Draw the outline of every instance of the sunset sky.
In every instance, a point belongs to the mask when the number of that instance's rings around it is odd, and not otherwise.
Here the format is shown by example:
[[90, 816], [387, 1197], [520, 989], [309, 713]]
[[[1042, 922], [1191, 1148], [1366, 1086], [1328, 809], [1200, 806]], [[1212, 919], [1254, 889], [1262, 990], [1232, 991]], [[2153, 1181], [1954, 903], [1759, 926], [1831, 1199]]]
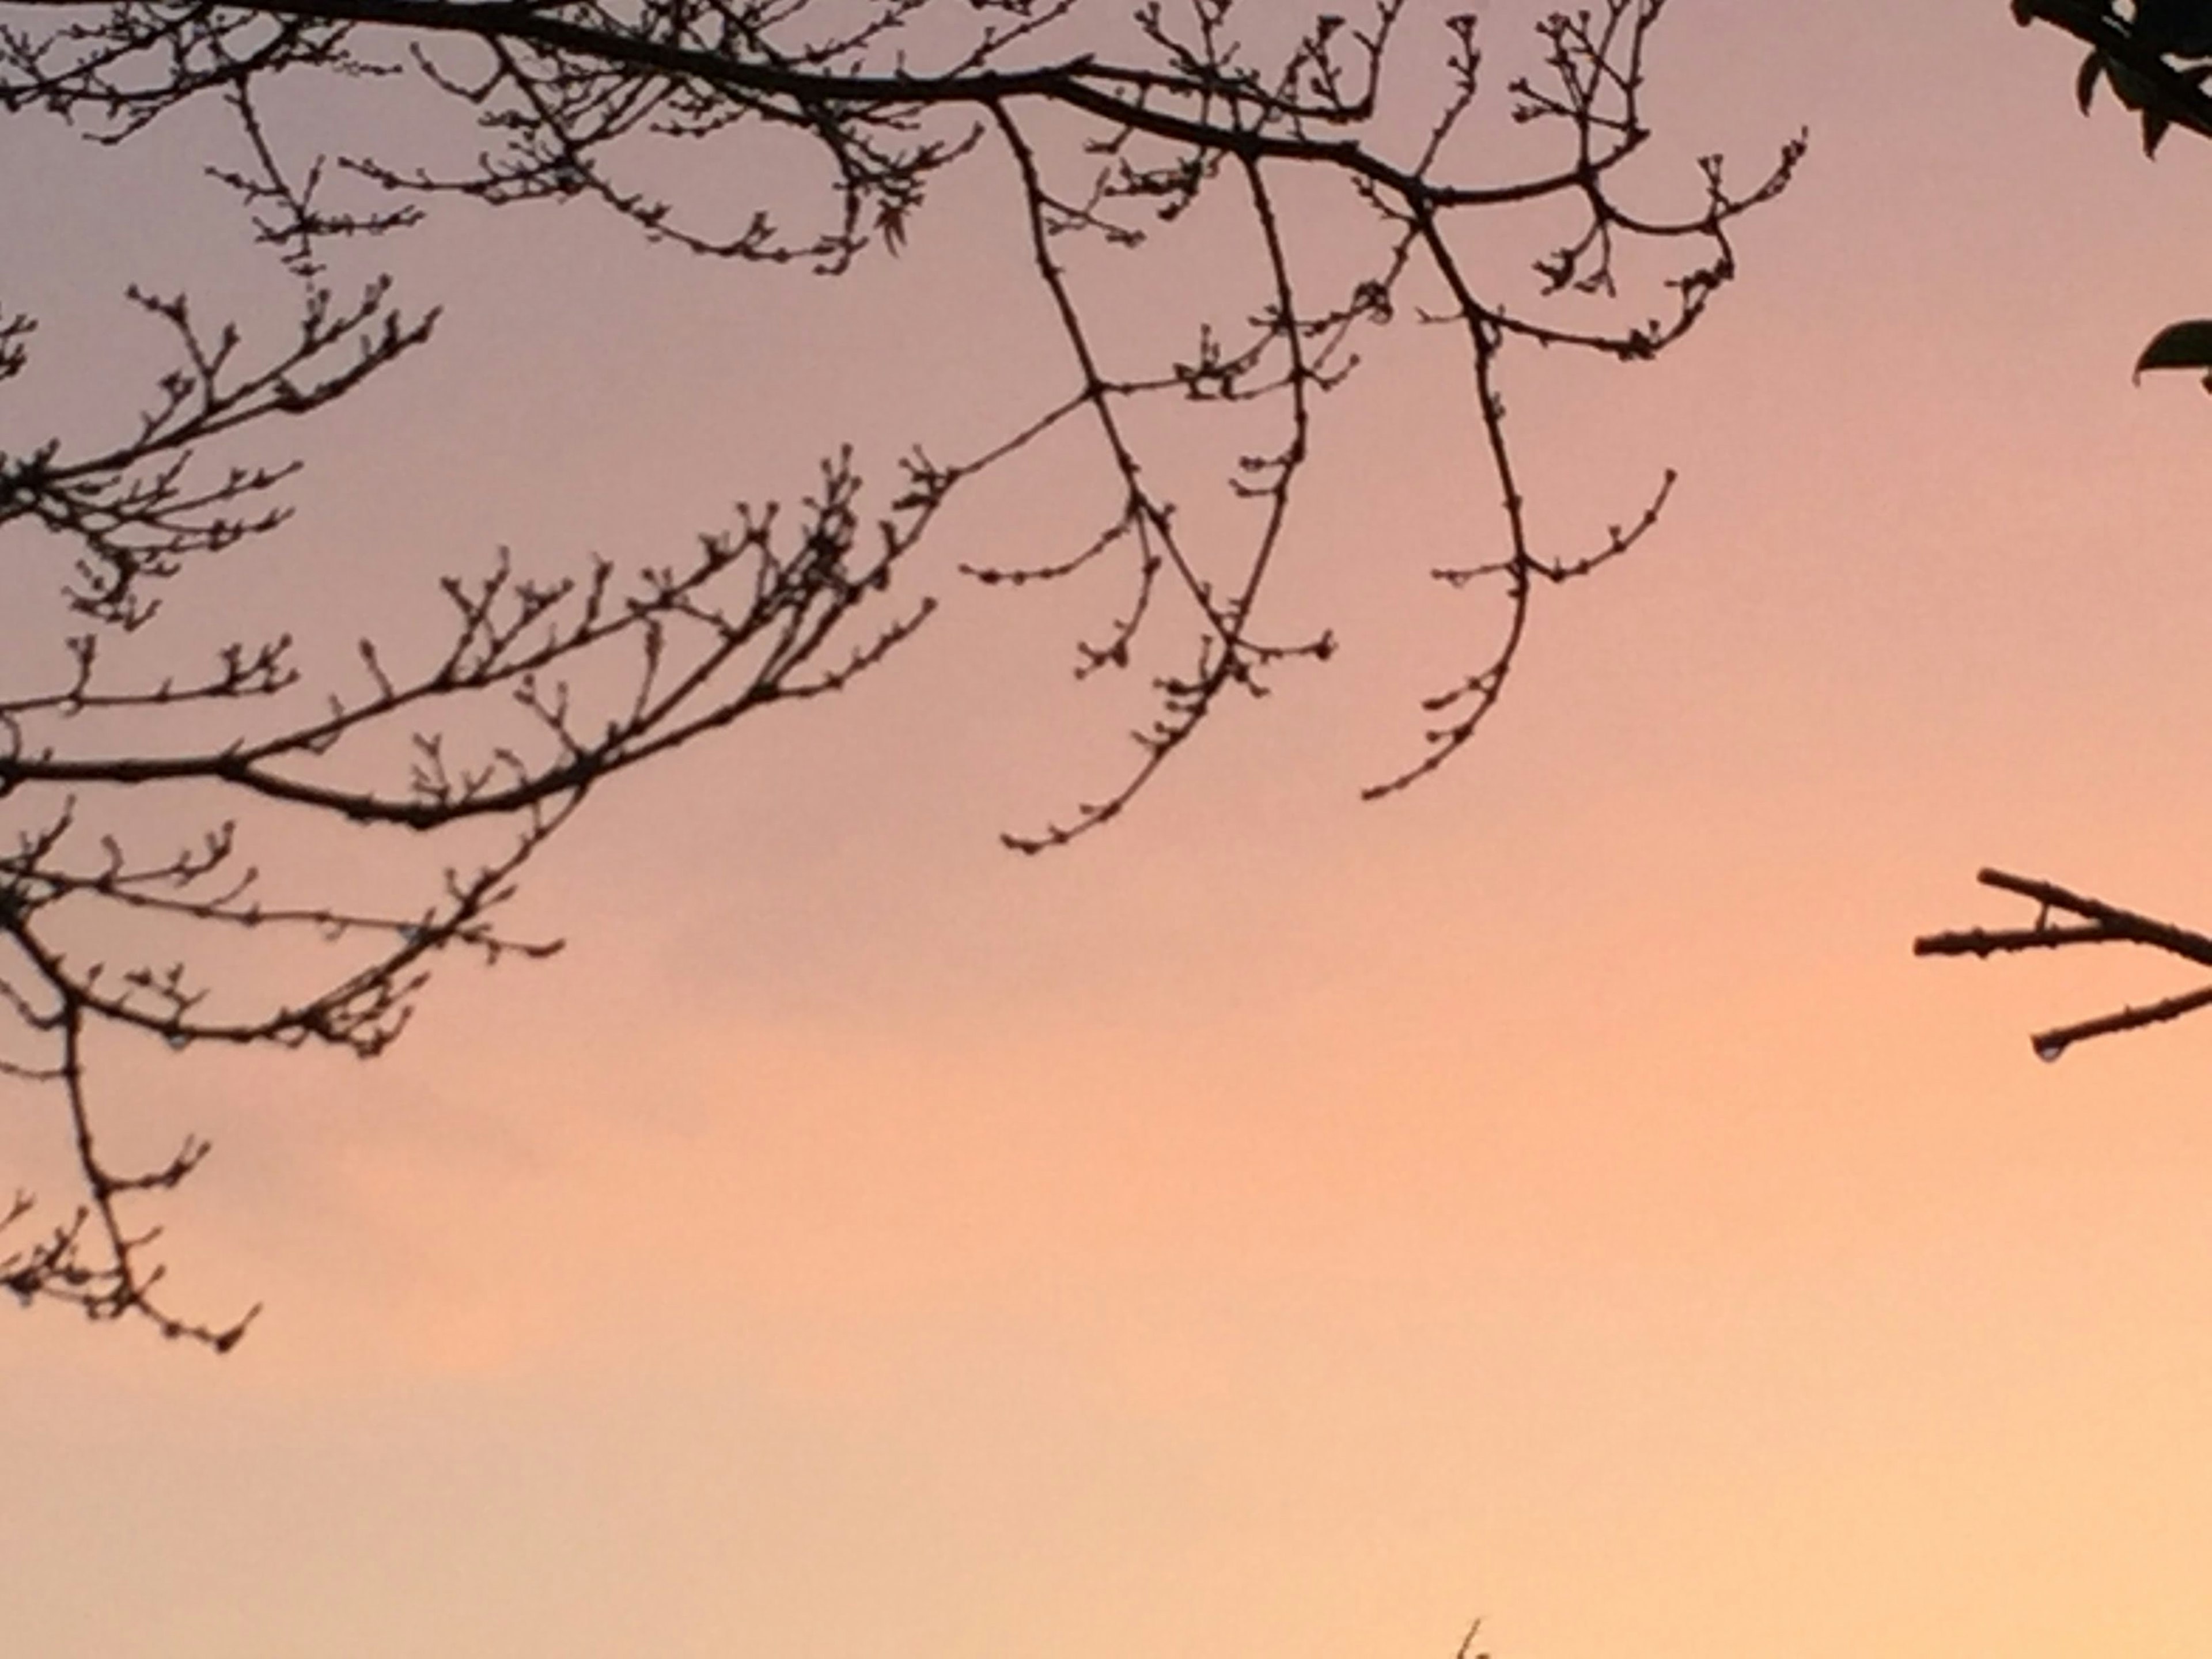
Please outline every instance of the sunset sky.
[[[2134, 354], [2161, 323], [2212, 310], [2212, 145], [2178, 134], [2153, 165], [2113, 104], [2076, 113], [2074, 43], [1987, 0], [1814, 6], [1675, 0], [1653, 74], [1665, 180], [1716, 148], [1750, 171], [1809, 126], [1802, 179], [1740, 231], [1742, 276], [1680, 350], [1635, 371], [1525, 357], [1507, 386], [1542, 521], [1575, 546], [1633, 513], [1665, 465], [1684, 475], [1663, 526], [1632, 560], [1548, 600], [1497, 721], [1453, 767], [1379, 805], [1357, 793], [1416, 754], [1419, 710], [1480, 615], [1419, 572], [1496, 550], [1459, 358], [1444, 331], [1394, 326], [1326, 408], [1283, 614], [1336, 625], [1341, 655], [1224, 717], [1107, 834], [1034, 860], [998, 845], [1098, 789], [1127, 757], [1127, 705], [1068, 685], [1079, 605], [963, 586], [951, 561], [1066, 541], [1077, 471], [1048, 456], [945, 530], [925, 581], [948, 614], [850, 694], [738, 729], [607, 792], [538, 872], [518, 921], [571, 943], [551, 963], [451, 971], [387, 1058], [115, 1059], [130, 1138], [209, 1133], [217, 1153], [165, 1214], [180, 1300], [269, 1311], [224, 1360], [41, 1309], [0, 1319], [0, 1647], [56, 1657], [752, 1656], [763, 1659], [1446, 1659], [1477, 1615], [1496, 1659], [2198, 1659], [2212, 1609], [2212, 1015], [2035, 1062], [2027, 1034], [2193, 982], [2157, 961], [1917, 962], [1916, 933], [2029, 918], [1972, 884], [1993, 863], [2212, 926], [2212, 403], [2185, 374], [2130, 385]], [[663, 559], [738, 499], [789, 491], [845, 436], [877, 464], [918, 435], [953, 453], [1018, 417], [1060, 373], [991, 161], [953, 183], [902, 254], [842, 281], [706, 268], [573, 209], [441, 218], [387, 255], [407, 296], [449, 307], [443, 342], [304, 431], [301, 511], [256, 599], [334, 640], [505, 543], [539, 561]], [[237, 231], [188, 152], [101, 154], [10, 119], [3, 300], [44, 313], [57, 354], [116, 327], [124, 283], [225, 282]], [[1518, 51], [1527, 8], [1485, 12], [1493, 46]]]

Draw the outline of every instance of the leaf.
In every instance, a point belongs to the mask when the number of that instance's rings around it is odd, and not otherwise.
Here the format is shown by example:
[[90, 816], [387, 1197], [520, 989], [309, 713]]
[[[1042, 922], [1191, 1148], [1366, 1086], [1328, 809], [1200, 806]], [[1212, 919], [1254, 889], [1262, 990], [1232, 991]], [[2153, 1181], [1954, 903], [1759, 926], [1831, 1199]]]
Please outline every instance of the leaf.
[[2194, 369], [2212, 371], [2212, 319], [2198, 319], [2173, 323], [2160, 331], [2144, 349], [2134, 368], [2137, 380], [2147, 371], [2160, 369]]
[[2093, 51], [2084, 61], [2077, 76], [2075, 88], [2078, 106], [2084, 115], [2091, 112], [2095, 88], [2104, 71], [2104, 62], [2100, 52]]

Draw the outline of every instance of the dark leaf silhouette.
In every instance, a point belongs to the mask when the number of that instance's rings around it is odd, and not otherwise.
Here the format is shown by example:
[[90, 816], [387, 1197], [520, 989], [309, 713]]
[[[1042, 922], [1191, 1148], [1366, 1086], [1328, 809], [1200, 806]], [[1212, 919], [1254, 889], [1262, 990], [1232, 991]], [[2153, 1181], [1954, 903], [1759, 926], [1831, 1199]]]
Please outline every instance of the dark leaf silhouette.
[[2179, 321], [2165, 327], [2147, 344], [2134, 367], [2137, 378], [2148, 370], [2185, 369], [2212, 371], [2212, 319]]

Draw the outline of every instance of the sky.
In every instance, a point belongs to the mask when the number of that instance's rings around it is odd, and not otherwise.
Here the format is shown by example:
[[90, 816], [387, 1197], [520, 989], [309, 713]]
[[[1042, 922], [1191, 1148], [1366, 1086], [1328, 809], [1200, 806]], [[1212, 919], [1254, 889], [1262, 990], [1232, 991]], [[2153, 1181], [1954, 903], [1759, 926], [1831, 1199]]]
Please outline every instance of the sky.
[[[1071, 688], [1072, 605], [931, 577], [948, 613], [850, 693], [690, 750], [607, 794], [546, 858], [520, 917], [571, 943], [552, 963], [448, 974], [385, 1059], [114, 1060], [149, 1145], [197, 1127], [218, 1150], [166, 1215], [179, 1293], [211, 1311], [266, 1302], [249, 1341], [222, 1361], [38, 1309], [0, 1325], [0, 1627], [20, 1652], [96, 1656], [687, 1655], [1443, 1659], [1475, 1619], [1497, 1659], [2196, 1655], [2211, 1618], [2212, 1018], [2033, 1059], [2028, 1032], [2191, 983], [2156, 961], [1920, 962], [1916, 933], [2025, 919], [1972, 884], [1991, 863], [2205, 922], [2211, 404], [2186, 375], [2130, 384], [2135, 352], [2212, 288], [2212, 148], [2177, 135], [2152, 165], [2117, 109], [2075, 112], [2073, 44], [1990, 1], [1788, 7], [1678, 0], [1653, 73], [1672, 161], [1723, 147], [1749, 166], [1809, 126], [1802, 180], [1740, 234], [1742, 277], [1680, 351], [1635, 373], [1545, 363], [1510, 390], [1540, 513], [1571, 542], [1631, 514], [1662, 466], [1684, 479], [1654, 540], [1602, 578], [1550, 596], [1504, 708], [1455, 765], [1382, 805], [1357, 794], [1414, 753], [1417, 712], [1472, 622], [1419, 574], [1494, 533], [1467, 433], [1463, 370], [1435, 331], [1395, 326], [1328, 405], [1284, 605], [1340, 630], [1339, 659], [1232, 710], [1109, 833], [1034, 860], [997, 844], [1096, 789], [1125, 753], [1124, 708]], [[951, 452], [1000, 425], [1059, 369], [986, 170], [915, 222], [907, 252], [839, 282], [702, 268], [571, 210], [439, 219], [391, 256], [404, 292], [448, 306], [444, 340], [310, 432], [300, 523], [226, 599], [336, 636], [491, 548], [652, 560], [851, 434], [868, 456], [921, 434]], [[12, 126], [0, 187], [42, 227], [9, 272], [61, 349], [107, 349], [124, 281], [235, 281], [232, 227], [173, 154], [101, 154]], [[1051, 457], [946, 531], [940, 560], [1066, 535], [1081, 480]], [[1137, 316], [1181, 281], [1174, 250], [1106, 301]]]

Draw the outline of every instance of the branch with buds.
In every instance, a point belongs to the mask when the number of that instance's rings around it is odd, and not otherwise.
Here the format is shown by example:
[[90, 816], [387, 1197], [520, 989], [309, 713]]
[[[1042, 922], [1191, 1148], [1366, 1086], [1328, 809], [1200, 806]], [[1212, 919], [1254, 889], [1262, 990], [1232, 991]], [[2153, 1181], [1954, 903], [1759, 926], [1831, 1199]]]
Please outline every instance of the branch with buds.
[[[1666, 473], [1613, 517], [1557, 531], [1531, 507], [1505, 404], [1516, 377], [1565, 354], [1641, 364], [1686, 338], [1736, 271], [1736, 226], [1790, 183], [1803, 139], [1745, 179], [1700, 155], [1682, 191], [1650, 179], [1649, 46], [1668, 0], [1608, 0], [1538, 19], [1525, 70], [1494, 79], [1472, 15], [1414, 18], [1407, 0], [1370, 0], [1358, 17], [1205, 0], [0, 0], [0, 120], [50, 116], [112, 150], [159, 131], [204, 135], [205, 173], [303, 297], [293, 331], [272, 350], [176, 297], [131, 296], [176, 362], [105, 442], [0, 430], [0, 550], [14, 566], [60, 545], [67, 640], [48, 665], [0, 656], [0, 1065], [70, 1127], [77, 1201], [33, 1240], [29, 1211], [0, 1207], [0, 1287], [225, 1346], [240, 1327], [193, 1323], [157, 1304], [150, 1229], [125, 1214], [191, 1174], [204, 1146], [133, 1176], [92, 1135], [88, 1056], [107, 1042], [385, 1048], [438, 964], [542, 951], [495, 927], [534, 853], [610, 781], [773, 708], [837, 690], [883, 660], [932, 611], [933, 598], [904, 599], [916, 544], [971, 478], [1012, 468], [1051, 441], [1087, 454], [1105, 484], [1103, 511], [1058, 543], [961, 562], [979, 585], [1108, 584], [1072, 655], [1078, 678], [1130, 678], [1149, 698], [1131, 732], [1136, 755], [1073, 805], [1006, 842], [1034, 854], [1113, 821], [1226, 705], [1336, 651], [1331, 630], [1278, 629], [1268, 607], [1331, 392], [1354, 372], [1369, 331], [1419, 317], [1464, 366], [1469, 465], [1487, 475], [1497, 517], [1409, 549], [1467, 643], [1406, 756], [1377, 768], [1376, 795], [1409, 785], [1465, 747], [1498, 703], [1548, 592], [1609, 567], [1651, 532], [1674, 481]], [[758, 505], [669, 563], [534, 580], [507, 559], [438, 584], [422, 635], [312, 662], [285, 632], [171, 658], [161, 596], [234, 545], [283, 529], [292, 463], [215, 465], [208, 455], [347, 396], [428, 343], [437, 313], [398, 314], [381, 274], [343, 303], [329, 270], [354, 248], [396, 246], [440, 204], [589, 203], [651, 241], [731, 266], [798, 264], [830, 277], [911, 245], [938, 180], [969, 162], [993, 167], [1012, 231], [1001, 253], [1042, 301], [1060, 366], [1006, 429], [950, 462], [915, 448], [871, 506], [842, 448], [796, 511]], [[1115, 331], [1115, 264], [1202, 221], [1213, 276], [1184, 316]], [[374, 864], [418, 881], [402, 899], [330, 888], [339, 859], [283, 884], [248, 848], [296, 848], [301, 836], [381, 838]], [[341, 82], [365, 99], [389, 82], [413, 100], [346, 153], [322, 154], [333, 128], [288, 122]], [[1193, 423], [1223, 434], [1217, 514], [1187, 513], [1173, 486]], [[1408, 121], [1381, 102], [1418, 20], [1430, 24], [1437, 91]], [[35, 343], [31, 319], [0, 312], [0, 388], [19, 381]], [[1504, 161], [1477, 118], [1492, 106], [1519, 137]], [[665, 165], [713, 146], [720, 166]]]

